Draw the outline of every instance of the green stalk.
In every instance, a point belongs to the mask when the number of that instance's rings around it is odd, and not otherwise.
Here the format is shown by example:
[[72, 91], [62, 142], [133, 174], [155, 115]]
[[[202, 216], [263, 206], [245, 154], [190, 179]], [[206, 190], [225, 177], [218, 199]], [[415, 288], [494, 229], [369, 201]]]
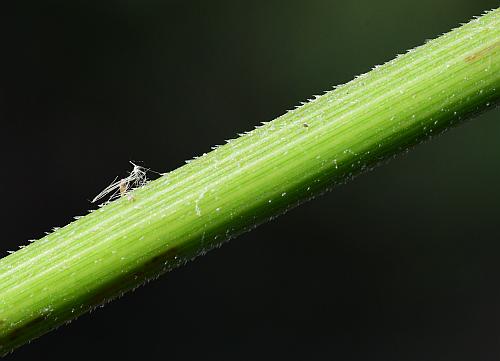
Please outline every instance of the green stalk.
[[0, 260], [0, 354], [4, 354], [97, 306], [219, 245], [229, 239], [360, 173], [467, 118], [496, 104], [500, 99], [500, 9], [496, 9], [330, 92], [212, 151], [134, 191], [131, 199], [124, 197], [107, 205]]

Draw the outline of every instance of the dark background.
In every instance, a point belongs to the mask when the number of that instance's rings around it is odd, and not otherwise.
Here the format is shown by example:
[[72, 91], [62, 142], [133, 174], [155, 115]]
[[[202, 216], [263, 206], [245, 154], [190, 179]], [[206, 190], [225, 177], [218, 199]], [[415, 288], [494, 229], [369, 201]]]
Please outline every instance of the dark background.
[[[499, 112], [497, 108], [372, 172], [245, 235], [154, 282], [16, 351], [8, 360], [104, 360], [108, 359], [225, 360], [496, 360], [500, 359], [499, 217], [500, 183]], [[259, 1], [32, 1], [2, 3], [0, 22], [0, 76], [1, 166], [0, 189], [2, 230], [1, 256], [56, 226], [62, 226], [91, 207], [89, 200], [116, 176], [124, 176], [130, 159], [164, 173], [260, 122], [274, 118], [314, 94], [318, 94], [448, 30], [498, 4], [497, 0]]]

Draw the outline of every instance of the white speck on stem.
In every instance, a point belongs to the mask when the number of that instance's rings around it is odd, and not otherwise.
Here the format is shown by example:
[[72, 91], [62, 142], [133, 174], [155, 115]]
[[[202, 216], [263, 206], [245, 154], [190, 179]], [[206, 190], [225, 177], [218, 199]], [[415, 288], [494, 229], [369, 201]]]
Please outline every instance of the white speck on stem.
[[200, 201], [204, 196], [207, 190], [207, 188], [205, 188], [200, 194], [196, 200], [195, 203], [195, 211], [197, 216], [201, 216], [201, 210], [199, 206], [199, 203]]

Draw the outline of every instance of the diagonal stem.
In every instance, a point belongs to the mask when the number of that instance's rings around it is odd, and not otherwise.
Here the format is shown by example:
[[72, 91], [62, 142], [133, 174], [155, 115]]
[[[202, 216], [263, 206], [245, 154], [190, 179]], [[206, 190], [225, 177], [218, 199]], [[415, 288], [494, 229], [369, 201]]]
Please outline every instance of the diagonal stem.
[[191, 259], [317, 195], [350, 178], [480, 112], [492, 107], [500, 101], [500, 10], [496, 9], [365, 74], [242, 136], [134, 191], [132, 197], [124, 197], [108, 204], [20, 250], [0, 260], [0, 354], [5, 353]]

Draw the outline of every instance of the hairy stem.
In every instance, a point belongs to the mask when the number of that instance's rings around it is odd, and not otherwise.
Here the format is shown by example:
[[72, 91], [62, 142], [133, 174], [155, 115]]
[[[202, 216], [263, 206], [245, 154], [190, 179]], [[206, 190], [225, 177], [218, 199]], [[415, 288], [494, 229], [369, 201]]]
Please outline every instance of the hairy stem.
[[0, 354], [5, 353], [103, 303], [219, 245], [223, 242], [356, 175], [469, 117], [498, 103], [500, 96], [500, 10], [496, 9], [370, 72], [244, 135], [134, 191], [131, 197], [122, 197], [59, 230], [0, 260]]

